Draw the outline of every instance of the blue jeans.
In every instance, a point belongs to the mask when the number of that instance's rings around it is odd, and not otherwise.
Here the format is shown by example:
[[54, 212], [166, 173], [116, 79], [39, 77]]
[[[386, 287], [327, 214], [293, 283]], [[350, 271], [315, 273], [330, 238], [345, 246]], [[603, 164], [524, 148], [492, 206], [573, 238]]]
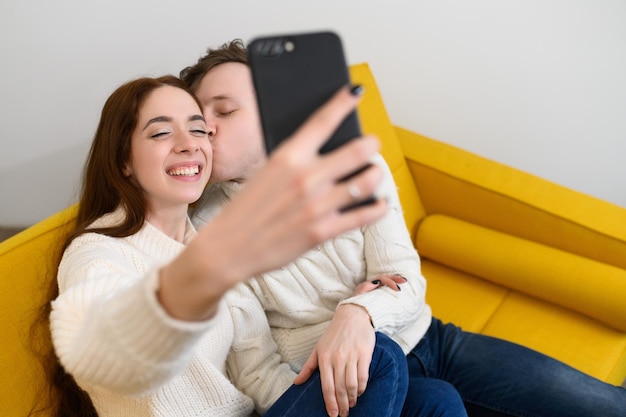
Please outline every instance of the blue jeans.
[[[369, 370], [369, 379], [366, 391], [358, 398], [356, 406], [350, 409], [350, 417], [365, 416], [371, 417], [400, 416], [406, 396], [408, 383], [407, 365], [404, 353], [396, 343], [384, 334], [376, 333], [376, 343]], [[303, 385], [292, 385], [263, 416], [265, 417], [328, 417], [323, 399], [319, 369]]]
[[[579, 417], [626, 417], [626, 389], [608, 384], [580, 372], [558, 361], [532, 350], [503, 340], [462, 331], [457, 327], [434, 319], [422, 341], [407, 355], [409, 371], [409, 388], [402, 416], [408, 417], [423, 416], [456, 416]], [[436, 397], [424, 398], [419, 392], [431, 384], [436, 387]], [[467, 411], [460, 409], [459, 397]]]

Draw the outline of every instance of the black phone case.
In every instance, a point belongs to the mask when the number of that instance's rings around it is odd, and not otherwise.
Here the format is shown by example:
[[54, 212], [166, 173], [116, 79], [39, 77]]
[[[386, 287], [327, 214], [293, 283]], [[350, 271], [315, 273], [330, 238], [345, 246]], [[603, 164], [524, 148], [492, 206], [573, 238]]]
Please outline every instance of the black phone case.
[[[256, 38], [249, 43], [248, 50], [249, 63], [255, 88], [267, 153], [271, 153], [281, 142], [288, 137], [307, 119], [309, 115], [329, 99], [338, 89], [350, 83], [349, 75], [341, 41], [337, 34], [330, 32], [315, 32], [264, 37]], [[326, 153], [361, 135], [356, 110], [347, 117], [321, 149], [319, 153]]]

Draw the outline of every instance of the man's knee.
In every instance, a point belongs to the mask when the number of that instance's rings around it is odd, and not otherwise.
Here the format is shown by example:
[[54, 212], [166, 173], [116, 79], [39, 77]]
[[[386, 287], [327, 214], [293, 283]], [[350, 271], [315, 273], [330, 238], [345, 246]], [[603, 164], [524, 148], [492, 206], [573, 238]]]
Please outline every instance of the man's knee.
[[392, 373], [396, 383], [406, 386], [408, 385], [408, 367], [404, 353], [398, 344], [389, 337], [376, 331], [376, 342], [370, 368], [370, 376], [377, 374], [385, 374], [387, 378], [391, 378], [390, 373]]
[[424, 415], [446, 417], [463, 417], [467, 416], [463, 401], [459, 393], [453, 385], [445, 381], [437, 379], [421, 377], [409, 379], [409, 388], [403, 412], [403, 415]]
[[399, 345], [392, 339], [388, 336], [380, 332], [375, 332], [376, 340], [376, 346], [379, 347], [379, 346], [388, 349], [394, 353], [399, 353], [400, 357], [405, 355]]

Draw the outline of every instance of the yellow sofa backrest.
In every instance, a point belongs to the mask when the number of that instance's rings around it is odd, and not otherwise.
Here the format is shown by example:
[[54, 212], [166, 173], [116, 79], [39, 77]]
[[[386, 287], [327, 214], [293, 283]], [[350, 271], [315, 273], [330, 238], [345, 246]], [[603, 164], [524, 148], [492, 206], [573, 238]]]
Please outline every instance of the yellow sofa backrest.
[[412, 235], [415, 236], [418, 224], [425, 214], [415, 183], [408, 168], [404, 155], [393, 126], [389, 118], [379, 90], [367, 63], [363, 63], [350, 66], [351, 83], [365, 86], [365, 94], [358, 108], [359, 117], [363, 133], [376, 135], [380, 139], [382, 146], [381, 152], [391, 169], [400, 197], [407, 226]]
[[31, 409], [38, 395], [43, 395], [42, 399], [46, 398], [47, 388], [42, 368], [33, 348], [51, 349], [47, 339], [30, 340], [31, 326], [39, 314], [39, 309], [45, 302], [51, 282], [55, 276], [56, 267], [55, 262], [61, 246], [70, 229], [76, 214], [76, 208], [72, 207], [50, 217], [7, 240], [0, 243], [0, 316], [2, 324], [0, 331], [1, 348], [0, 355], [0, 393], [0, 416], [25, 416]]

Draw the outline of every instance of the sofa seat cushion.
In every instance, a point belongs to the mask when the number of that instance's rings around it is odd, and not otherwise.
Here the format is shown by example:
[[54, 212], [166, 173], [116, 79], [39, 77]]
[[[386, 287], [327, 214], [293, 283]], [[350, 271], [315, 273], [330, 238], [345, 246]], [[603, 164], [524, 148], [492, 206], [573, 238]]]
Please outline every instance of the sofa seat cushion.
[[558, 359], [578, 369], [595, 377], [617, 385], [621, 384], [626, 370], [626, 335], [610, 327], [602, 325], [595, 320], [586, 316], [510, 289], [470, 274], [425, 258], [422, 263], [422, 271], [427, 280], [428, 288], [426, 298], [433, 311], [434, 316], [446, 323], [453, 323], [468, 331], [500, 338], [526, 346]]

